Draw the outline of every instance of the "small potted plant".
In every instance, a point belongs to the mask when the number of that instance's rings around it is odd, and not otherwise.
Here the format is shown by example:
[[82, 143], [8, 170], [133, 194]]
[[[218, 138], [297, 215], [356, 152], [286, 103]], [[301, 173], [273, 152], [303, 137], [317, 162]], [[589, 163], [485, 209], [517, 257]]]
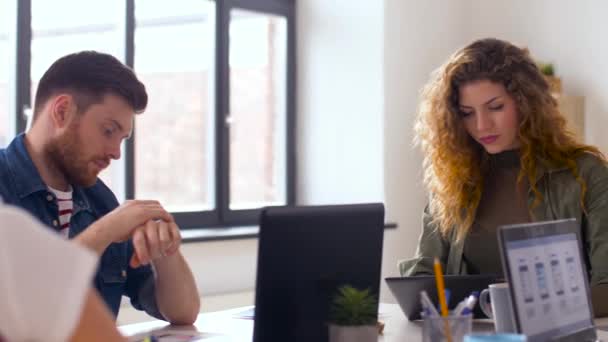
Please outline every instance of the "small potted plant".
[[561, 94], [562, 88], [561, 79], [555, 75], [555, 66], [551, 63], [543, 63], [539, 63], [539, 67], [542, 73], [549, 84], [550, 92], [556, 94]]
[[349, 285], [339, 287], [338, 292], [332, 301], [330, 312], [329, 337], [330, 342], [374, 342], [378, 340], [377, 312], [378, 306], [377, 299], [371, 294], [369, 289], [363, 290], [359, 290]]

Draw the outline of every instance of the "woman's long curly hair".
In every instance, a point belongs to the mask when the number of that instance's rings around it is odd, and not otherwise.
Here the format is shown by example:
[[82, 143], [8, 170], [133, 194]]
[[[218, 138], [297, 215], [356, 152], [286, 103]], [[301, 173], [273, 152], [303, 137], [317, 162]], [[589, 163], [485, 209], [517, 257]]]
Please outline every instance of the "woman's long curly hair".
[[424, 156], [424, 180], [430, 195], [429, 209], [440, 232], [446, 237], [455, 229], [457, 239], [463, 239], [471, 228], [483, 190], [483, 178], [488, 166], [488, 155], [480, 144], [473, 140], [466, 132], [459, 109], [459, 88], [466, 83], [478, 80], [487, 80], [503, 85], [508, 93], [515, 101], [520, 118], [518, 137], [521, 143], [520, 152], [521, 167], [517, 182], [527, 179], [534, 196], [533, 208], [544, 199], [536, 187], [537, 164], [542, 163], [548, 166], [564, 166], [569, 168], [581, 187], [581, 206], [587, 187], [578, 172], [576, 159], [586, 153], [590, 153], [605, 161], [602, 153], [595, 147], [579, 143], [566, 126], [566, 121], [559, 111], [557, 101], [551, 94], [546, 80], [526, 49], [519, 48], [505, 41], [494, 39], [482, 39], [474, 42], [453, 54], [445, 64], [435, 71], [430, 81], [423, 90], [415, 127], [416, 135], [415, 142], [421, 146]]

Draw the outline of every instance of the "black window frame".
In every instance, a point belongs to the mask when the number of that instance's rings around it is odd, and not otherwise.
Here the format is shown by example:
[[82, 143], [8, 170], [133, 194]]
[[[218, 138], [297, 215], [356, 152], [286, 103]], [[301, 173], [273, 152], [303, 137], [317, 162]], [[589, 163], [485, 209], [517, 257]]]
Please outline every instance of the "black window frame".
[[[280, 16], [286, 18], [287, 30], [285, 111], [286, 115], [285, 178], [286, 206], [294, 206], [296, 201], [296, 45], [295, 0], [216, 0], [216, 30], [215, 43], [216, 51], [214, 80], [216, 89], [214, 114], [215, 120], [215, 178], [214, 182], [215, 208], [209, 211], [181, 212], [172, 213], [181, 229], [215, 228], [250, 225], [257, 225], [259, 214], [262, 208], [255, 209], [235, 210], [230, 209], [230, 154], [229, 141], [230, 127], [225, 124], [230, 102], [229, 55], [229, 40], [230, 10], [239, 9]], [[16, 44], [15, 48], [14, 107], [17, 134], [25, 130], [27, 119], [24, 114], [24, 108], [31, 108], [30, 82], [32, 29], [31, 28], [31, 0], [14, 0], [16, 4]], [[133, 69], [135, 48], [135, 0], [125, 0], [124, 45], [124, 63]], [[125, 144], [125, 194], [127, 199], [133, 199], [135, 194], [135, 135], [138, 134], [136, 120], [133, 135]]]

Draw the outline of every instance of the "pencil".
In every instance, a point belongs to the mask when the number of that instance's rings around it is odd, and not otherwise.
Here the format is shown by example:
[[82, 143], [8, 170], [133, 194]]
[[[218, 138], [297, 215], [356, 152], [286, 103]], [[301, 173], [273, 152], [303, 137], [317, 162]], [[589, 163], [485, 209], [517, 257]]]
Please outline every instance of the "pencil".
[[448, 311], [447, 303], [445, 295], [445, 285], [441, 265], [438, 259], [436, 257], [434, 263], [434, 267], [436, 283], [439, 301], [441, 314], [443, 316], [448, 316], [449, 312]]
[[447, 320], [447, 316], [449, 315], [445, 293], [445, 286], [443, 274], [440, 262], [438, 258], [434, 258], [434, 269], [437, 289], [440, 306], [441, 314], [445, 319], [445, 334], [448, 342], [452, 342], [452, 339], [449, 324]]

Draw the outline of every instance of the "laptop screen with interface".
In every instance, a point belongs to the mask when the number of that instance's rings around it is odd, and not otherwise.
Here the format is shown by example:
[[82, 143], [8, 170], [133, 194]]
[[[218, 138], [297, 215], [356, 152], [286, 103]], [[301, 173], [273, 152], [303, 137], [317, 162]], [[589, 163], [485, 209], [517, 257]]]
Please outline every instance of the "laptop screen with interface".
[[498, 233], [502, 252], [503, 268], [509, 281], [515, 317], [519, 332], [528, 335], [528, 342], [558, 340], [571, 340], [584, 341], [595, 337], [586, 268], [582, 257], [578, 223], [573, 219], [506, 226], [500, 228]]

